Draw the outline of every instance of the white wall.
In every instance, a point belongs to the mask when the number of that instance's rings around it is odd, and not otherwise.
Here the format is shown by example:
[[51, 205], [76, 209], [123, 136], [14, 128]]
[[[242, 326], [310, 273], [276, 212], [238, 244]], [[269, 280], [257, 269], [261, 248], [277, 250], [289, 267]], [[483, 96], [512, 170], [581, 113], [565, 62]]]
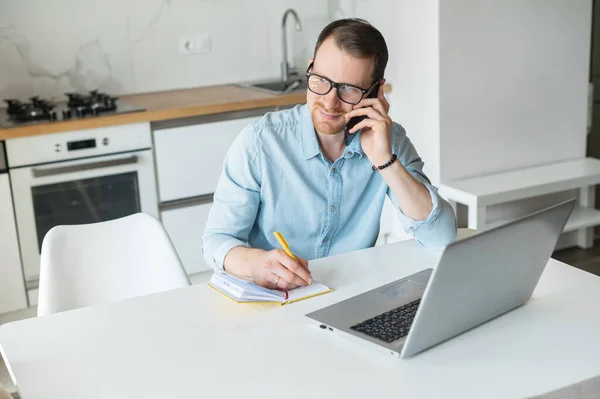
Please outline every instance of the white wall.
[[354, 16], [366, 19], [382, 32], [388, 46], [389, 58], [386, 79], [392, 86], [392, 91], [389, 95], [390, 101], [390, 117], [405, 128], [409, 137], [425, 163], [424, 171], [436, 185], [440, 180], [439, 97], [439, 57], [438, 44], [439, 28], [438, 21], [439, 11], [437, 0], [379, 0], [375, 2], [367, 0], [355, 0]]
[[440, 2], [440, 97], [441, 181], [449, 180], [581, 157], [586, 153], [587, 96], [591, 25], [591, 0], [453, 0]]
[[[393, 119], [403, 124], [426, 164], [425, 169], [436, 185], [440, 182], [584, 156], [586, 152], [586, 115], [591, 23], [591, 0], [378, 0], [375, 8], [370, 0], [355, 0], [355, 15], [367, 19], [380, 28], [388, 43], [390, 54], [387, 76], [393, 87], [390, 113]], [[527, 213], [568, 197], [574, 193], [562, 194], [493, 207], [487, 211], [489, 220], [506, 219]]]
[[[440, 10], [440, 152], [441, 181], [446, 181], [582, 157], [586, 154], [588, 79], [589, 71], [592, 0], [505, 0], [501, 2], [490, 0], [453, 0], [451, 4], [442, 0]], [[490, 207], [487, 215], [488, 221], [505, 220], [532, 212], [575, 195], [575, 191]], [[561, 246], [568, 246], [573, 237], [564, 235]], [[461, 221], [466, 220], [465, 210], [461, 206], [459, 216]]]
[[[333, 15], [344, 15], [343, 5], [334, 0], [221, 0], [0, 0], [0, 99], [17, 97], [23, 99], [33, 95], [64, 99], [64, 92], [89, 90], [97, 88], [119, 94], [211, 85], [280, 76], [281, 48], [281, 22], [284, 11], [291, 6], [299, 13], [304, 30], [300, 33], [293, 32], [293, 23], [289, 23], [290, 55], [296, 55], [293, 62], [303, 71], [312, 52], [317, 35]], [[179, 36], [206, 33], [212, 36], [212, 52], [190, 56], [180, 55], [178, 51]]]
[[500, 171], [585, 156], [587, 91], [591, 22], [591, 0], [454, 0], [448, 1], [379, 0], [376, 8], [368, 0], [355, 0], [354, 15], [367, 19], [382, 31], [388, 43], [390, 54], [387, 76], [392, 86], [390, 116], [406, 127], [409, 136], [426, 162], [426, 171], [435, 182]]

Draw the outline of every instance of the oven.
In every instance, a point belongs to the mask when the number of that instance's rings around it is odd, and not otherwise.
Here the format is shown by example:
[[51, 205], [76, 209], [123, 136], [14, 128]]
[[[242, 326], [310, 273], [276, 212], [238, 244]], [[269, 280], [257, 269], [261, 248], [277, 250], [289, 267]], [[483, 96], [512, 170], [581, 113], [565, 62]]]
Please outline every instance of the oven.
[[150, 125], [146, 123], [134, 124], [20, 138], [7, 140], [7, 152], [24, 276], [28, 290], [37, 288], [39, 277], [40, 251], [45, 234], [55, 225], [83, 224], [110, 220], [140, 212], [159, 217]]

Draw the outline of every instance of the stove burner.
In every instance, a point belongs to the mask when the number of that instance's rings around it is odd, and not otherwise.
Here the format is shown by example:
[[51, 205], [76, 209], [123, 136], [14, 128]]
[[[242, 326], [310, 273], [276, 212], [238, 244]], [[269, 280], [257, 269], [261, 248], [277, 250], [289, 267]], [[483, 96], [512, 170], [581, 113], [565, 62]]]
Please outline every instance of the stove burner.
[[22, 103], [18, 100], [12, 99], [4, 100], [8, 105], [7, 112], [10, 118], [16, 121], [21, 122], [44, 120], [57, 120], [57, 113], [53, 109], [55, 105], [45, 100], [41, 100], [36, 96], [30, 98], [31, 103]]
[[22, 102], [16, 99], [9, 99], [3, 101], [9, 105], [5, 113], [3, 109], [0, 109], [0, 126], [10, 127], [27, 123], [42, 123], [52, 121], [61, 121], [99, 116], [105, 114], [114, 114], [144, 111], [144, 109], [133, 105], [118, 101], [118, 97], [115, 97], [97, 90], [93, 90], [87, 93], [65, 93], [68, 101], [60, 101], [55, 103], [47, 100], [41, 99], [37, 96], [30, 98], [30, 102]]
[[103, 112], [110, 111], [114, 111], [118, 108], [116, 102], [117, 98], [110, 96], [104, 93], [100, 93], [96, 90], [92, 90], [88, 95], [84, 95], [77, 93], [65, 93], [68, 97], [68, 107], [72, 109], [62, 115], [68, 118], [72, 117], [74, 112], [79, 118], [87, 115], [92, 115], [96, 116]]

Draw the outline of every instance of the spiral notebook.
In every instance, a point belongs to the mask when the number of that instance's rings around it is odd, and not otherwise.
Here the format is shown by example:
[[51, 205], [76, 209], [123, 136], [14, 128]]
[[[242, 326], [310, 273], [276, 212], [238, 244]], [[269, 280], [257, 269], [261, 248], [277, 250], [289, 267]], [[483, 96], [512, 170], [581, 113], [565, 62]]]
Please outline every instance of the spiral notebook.
[[244, 303], [265, 303], [270, 302], [279, 303], [283, 305], [320, 295], [333, 291], [333, 289], [323, 284], [314, 281], [311, 285], [300, 287], [287, 291], [274, 290], [265, 288], [254, 283], [237, 278], [224, 272], [215, 272], [207, 284], [212, 288], [237, 302]]

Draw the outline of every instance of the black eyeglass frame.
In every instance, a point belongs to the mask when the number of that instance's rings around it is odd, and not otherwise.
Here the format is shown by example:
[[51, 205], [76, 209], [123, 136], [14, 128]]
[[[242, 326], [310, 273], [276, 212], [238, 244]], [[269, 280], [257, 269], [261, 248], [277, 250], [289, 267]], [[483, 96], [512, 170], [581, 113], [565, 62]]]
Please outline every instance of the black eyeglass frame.
[[[369, 88], [365, 89], [361, 88], [361, 87], [346, 83], [341, 83], [335, 82], [328, 78], [310, 71], [313, 66], [314, 62], [311, 62], [306, 71], [307, 85], [308, 89], [312, 92], [318, 95], [326, 95], [334, 88], [336, 88], [336, 93], [339, 99], [344, 102], [348, 104], [355, 105], [359, 103], [370, 93], [373, 89], [381, 80], [376, 80]], [[355, 88], [361, 91], [362, 94], [360, 100], [357, 102], [350, 102], [343, 99], [340, 94], [340, 86], [343, 86]], [[324, 93], [318, 93], [312, 90], [309, 83], [310, 76], [316, 76], [326, 81], [330, 84], [330, 88]]]

